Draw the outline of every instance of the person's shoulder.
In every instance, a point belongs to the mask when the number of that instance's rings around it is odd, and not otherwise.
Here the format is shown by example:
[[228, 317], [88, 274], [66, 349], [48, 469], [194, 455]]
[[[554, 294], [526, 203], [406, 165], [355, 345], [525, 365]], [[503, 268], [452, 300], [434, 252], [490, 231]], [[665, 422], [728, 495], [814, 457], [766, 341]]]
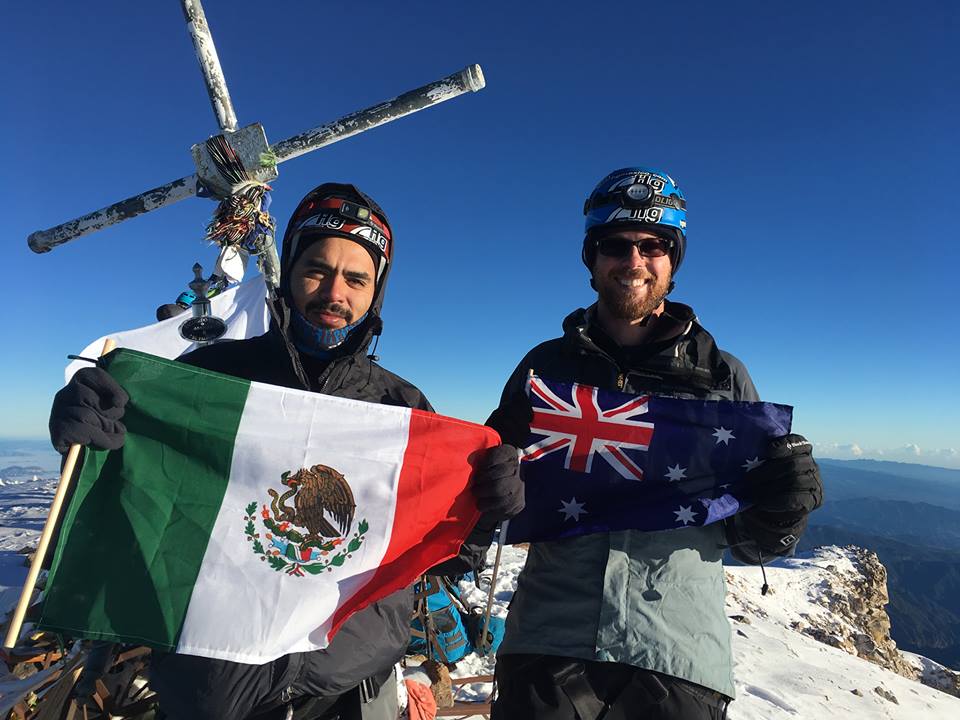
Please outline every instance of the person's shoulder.
[[388, 397], [380, 400], [381, 403], [388, 398], [391, 402], [387, 403], [432, 411], [433, 409], [425, 395], [416, 385], [397, 374], [385, 368], [375, 361], [365, 357], [364, 359], [369, 365], [370, 371], [384, 388]]
[[724, 350], [720, 350], [720, 355], [730, 369], [734, 393], [734, 399], [748, 401], [760, 401], [759, 394], [745, 365], [740, 359], [729, 352]]
[[726, 350], [720, 349], [719, 351], [721, 356], [731, 369], [732, 372], [739, 373], [748, 374], [746, 366], [739, 358]]

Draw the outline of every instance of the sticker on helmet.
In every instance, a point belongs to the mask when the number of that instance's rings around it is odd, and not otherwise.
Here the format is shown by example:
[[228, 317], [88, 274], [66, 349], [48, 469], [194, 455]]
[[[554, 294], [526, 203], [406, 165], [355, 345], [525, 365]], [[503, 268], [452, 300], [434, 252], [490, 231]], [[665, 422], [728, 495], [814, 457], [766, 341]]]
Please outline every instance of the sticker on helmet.
[[629, 217], [630, 219], [638, 222], [657, 223], [661, 220], [663, 212], [661, 208], [652, 207], [648, 208], [634, 208], [629, 210]]
[[344, 224], [344, 218], [336, 213], [322, 213], [308, 218], [302, 222], [299, 229], [307, 227], [321, 227], [338, 230], [343, 228]]
[[386, 253], [387, 243], [386, 236], [378, 230], [369, 226], [364, 225], [351, 230], [351, 234], [356, 235], [366, 240], [379, 248], [381, 252]]
[[661, 193], [665, 187], [666, 181], [658, 175], [652, 174], [648, 172], [641, 172], [636, 175], [634, 182], [650, 185], [657, 193]]

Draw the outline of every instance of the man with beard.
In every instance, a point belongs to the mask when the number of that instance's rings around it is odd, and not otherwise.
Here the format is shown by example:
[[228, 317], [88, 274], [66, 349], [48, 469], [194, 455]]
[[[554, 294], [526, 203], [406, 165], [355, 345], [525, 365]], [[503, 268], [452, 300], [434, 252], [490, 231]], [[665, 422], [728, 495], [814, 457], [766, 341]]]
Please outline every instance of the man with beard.
[[[756, 505], [726, 523], [659, 532], [618, 531], [532, 544], [508, 614], [506, 634], [499, 651], [496, 672], [499, 694], [493, 709], [493, 720], [624, 720], [628, 718], [697, 720], [723, 718], [734, 691], [729, 627], [724, 608], [725, 587], [721, 558], [728, 546], [739, 560], [755, 564], [765, 557], [792, 553], [810, 512], [822, 501], [822, 487], [809, 442], [799, 435], [772, 439], [764, 463], [746, 475], [757, 495]], [[584, 206], [587, 227], [581, 254], [599, 298], [591, 307], [574, 311], [563, 323], [564, 336], [538, 345], [525, 356], [507, 383], [499, 406], [487, 421], [509, 443], [521, 447], [527, 443], [532, 412], [524, 387], [530, 370], [542, 377], [630, 393], [713, 400], [758, 401], [758, 394], [743, 364], [719, 348], [689, 306], [666, 300], [684, 256], [686, 241], [686, 201], [673, 179], [661, 171], [633, 166], [612, 172], [598, 184]]]
[[[269, 331], [259, 337], [210, 345], [178, 358], [184, 363], [254, 381], [376, 403], [433, 410], [419, 389], [378, 365], [367, 347], [382, 330], [381, 309], [395, 244], [392, 230], [381, 207], [351, 184], [326, 183], [311, 191], [300, 203], [287, 225], [282, 248], [280, 293], [268, 301], [273, 319]], [[159, 694], [161, 715], [168, 720], [282, 720], [395, 720], [397, 714], [396, 687], [391, 672], [408, 645], [414, 592], [408, 587], [369, 605], [349, 618], [324, 650], [289, 654], [265, 665], [249, 665], [195, 656], [153, 652], [150, 670], [151, 688]], [[73, 443], [108, 449], [122, 447], [125, 430], [121, 421], [128, 395], [99, 367], [80, 370], [55, 399], [50, 422], [52, 444], [63, 453]], [[516, 448], [503, 445], [489, 450], [478, 459], [471, 484], [482, 518], [458, 556], [429, 571], [434, 574], [462, 574], [478, 565], [497, 523], [523, 509], [523, 491], [519, 477]], [[369, 438], [371, 453], [376, 452], [377, 438]], [[229, 622], [229, 607], [222, 622]]]

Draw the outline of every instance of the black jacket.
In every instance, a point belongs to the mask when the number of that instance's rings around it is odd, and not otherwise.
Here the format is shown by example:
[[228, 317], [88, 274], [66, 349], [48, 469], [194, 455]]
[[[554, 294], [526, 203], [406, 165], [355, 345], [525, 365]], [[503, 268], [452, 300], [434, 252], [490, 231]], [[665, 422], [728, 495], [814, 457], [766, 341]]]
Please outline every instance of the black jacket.
[[[413, 596], [411, 587], [384, 598], [357, 613], [345, 623], [326, 649], [292, 654], [260, 666], [182, 655], [156, 653], [152, 665], [150, 686], [160, 694], [161, 705], [170, 720], [240, 720], [283, 705], [292, 698], [318, 696], [332, 700], [369, 678], [381, 682], [404, 653], [409, 641]], [[250, 339], [225, 342], [203, 347], [179, 359], [191, 365], [256, 381], [382, 404], [432, 410], [426, 398], [416, 387], [378, 365], [365, 354], [371, 331], [353, 343], [352, 350], [329, 362], [317, 362], [296, 352], [275, 323], [267, 334]], [[462, 549], [460, 558], [442, 565], [447, 572], [463, 572], [474, 566], [486, 547], [468, 543]]]

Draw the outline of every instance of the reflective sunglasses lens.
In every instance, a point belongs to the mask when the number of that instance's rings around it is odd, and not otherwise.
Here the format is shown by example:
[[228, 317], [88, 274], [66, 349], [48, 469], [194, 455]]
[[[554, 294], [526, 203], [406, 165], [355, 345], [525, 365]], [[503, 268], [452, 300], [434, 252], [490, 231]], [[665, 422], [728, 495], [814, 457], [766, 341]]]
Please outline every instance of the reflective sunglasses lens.
[[600, 239], [597, 246], [599, 253], [607, 257], [622, 258], [630, 255], [632, 247], [636, 247], [641, 255], [647, 257], [662, 257], [669, 252], [669, 242], [659, 238], [655, 238], [633, 241], [615, 237]]
[[634, 243], [625, 239], [615, 238], [605, 238], [598, 241], [598, 252], [604, 256], [618, 258], [626, 257], [630, 254]]
[[667, 242], [661, 239], [648, 239], [640, 241], [637, 245], [638, 250], [641, 255], [648, 257], [661, 257], [667, 254], [668, 250], [668, 246]]

